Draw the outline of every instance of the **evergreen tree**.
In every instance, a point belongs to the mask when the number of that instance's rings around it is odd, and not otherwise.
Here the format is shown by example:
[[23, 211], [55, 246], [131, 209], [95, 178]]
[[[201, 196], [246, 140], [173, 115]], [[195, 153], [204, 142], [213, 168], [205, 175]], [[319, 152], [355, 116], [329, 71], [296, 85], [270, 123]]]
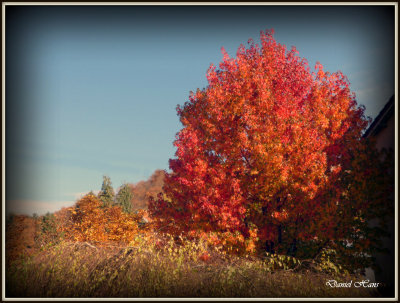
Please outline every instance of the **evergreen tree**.
[[102, 201], [104, 206], [111, 206], [114, 202], [114, 200], [115, 194], [111, 184], [112, 184], [110, 178], [107, 176], [103, 176], [103, 182], [101, 190], [98, 196], [98, 198]]
[[126, 184], [123, 184], [117, 194], [116, 199], [117, 204], [121, 206], [121, 207], [125, 213], [131, 213], [132, 211], [132, 205], [131, 201], [133, 197], [133, 194], [131, 189], [129, 185], [125, 183]]

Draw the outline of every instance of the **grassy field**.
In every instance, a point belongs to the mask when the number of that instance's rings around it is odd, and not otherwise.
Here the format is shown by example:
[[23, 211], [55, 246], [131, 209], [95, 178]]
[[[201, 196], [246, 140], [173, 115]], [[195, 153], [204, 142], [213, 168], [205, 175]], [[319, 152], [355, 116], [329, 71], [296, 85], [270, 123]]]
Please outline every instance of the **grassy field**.
[[332, 288], [326, 285], [326, 281], [334, 279], [339, 282], [360, 281], [361, 277], [340, 276], [319, 272], [304, 268], [283, 270], [278, 268], [272, 259], [246, 256], [241, 257], [229, 255], [215, 248], [207, 247], [203, 242], [186, 241], [180, 245], [170, 239], [165, 239], [161, 242], [150, 242], [139, 236], [134, 246], [98, 245], [86, 242], [73, 242], [61, 241], [43, 247], [35, 253], [22, 255], [8, 264], [6, 272], [6, 298], [86, 298], [94, 297], [117, 298], [163, 298], [176, 297], [199, 298], [245, 298], [348, 297], [374, 297], [379, 295], [376, 291], [366, 288]]

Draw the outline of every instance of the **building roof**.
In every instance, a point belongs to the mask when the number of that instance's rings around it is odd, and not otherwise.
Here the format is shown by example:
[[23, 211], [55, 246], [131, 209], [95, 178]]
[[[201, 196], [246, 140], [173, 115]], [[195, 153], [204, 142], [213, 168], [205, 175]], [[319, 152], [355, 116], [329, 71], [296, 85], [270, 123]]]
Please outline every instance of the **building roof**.
[[395, 110], [394, 101], [394, 94], [389, 100], [384, 107], [380, 112], [363, 136], [363, 137], [367, 138], [371, 136], [376, 136], [380, 131], [386, 127], [387, 122], [394, 114], [394, 108]]

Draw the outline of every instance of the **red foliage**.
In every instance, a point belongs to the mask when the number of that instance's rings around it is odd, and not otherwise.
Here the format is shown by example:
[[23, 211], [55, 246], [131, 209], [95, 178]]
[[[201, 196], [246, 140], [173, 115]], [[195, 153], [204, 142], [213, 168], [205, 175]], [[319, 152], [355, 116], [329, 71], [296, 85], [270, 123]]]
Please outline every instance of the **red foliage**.
[[199, 257], [199, 261], [200, 260], [204, 262], [206, 262], [210, 260], [210, 255], [206, 252], [202, 253]]
[[[306, 60], [299, 57], [295, 47], [289, 51], [273, 39], [273, 31], [261, 32], [261, 47], [250, 40], [247, 50], [243, 45], [239, 47], [236, 58], [230, 58], [223, 48], [223, 59], [218, 69], [212, 64], [207, 72], [208, 88], [190, 94], [189, 101], [176, 109], [184, 128], [177, 134], [174, 144], [177, 148], [176, 158], [169, 161], [172, 172], [165, 176], [164, 194], [150, 201], [149, 209], [161, 226], [171, 225], [169, 231], [196, 234], [215, 232], [236, 237], [242, 243], [256, 232], [259, 241], [272, 241], [276, 244], [296, 240], [306, 241], [317, 238], [322, 241], [339, 237], [337, 226], [345, 214], [339, 212], [348, 201], [342, 200], [349, 184], [341, 181], [345, 171], [352, 168], [352, 162], [362, 149], [361, 135], [368, 122], [364, 115], [364, 108], [357, 106], [354, 94], [350, 92], [348, 79], [340, 72], [329, 74], [318, 62], [315, 72], [311, 72]], [[366, 209], [360, 204], [358, 210]]]

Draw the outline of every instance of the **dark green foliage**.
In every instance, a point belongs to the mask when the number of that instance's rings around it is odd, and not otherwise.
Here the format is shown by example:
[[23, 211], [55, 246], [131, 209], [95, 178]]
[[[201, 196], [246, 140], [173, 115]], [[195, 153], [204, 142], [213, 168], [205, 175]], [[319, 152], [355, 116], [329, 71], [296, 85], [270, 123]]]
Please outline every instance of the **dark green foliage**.
[[63, 239], [64, 235], [63, 233], [59, 233], [57, 229], [57, 220], [54, 214], [49, 212], [46, 213], [46, 214], [39, 218], [39, 232], [36, 237], [36, 242], [42, 247], [54, 245], [59, 243]]
[[101, 189], [101, 190], [98, 196], [101, 201], [102, 201], [104, 206], [111, 206], [114, 202], [115, 195], [114, 190], [112, 187], [112, 184], [110, 178], [107, 176], [103, 176], [103, 183]]
[[131, 213], [132, 211], [132, 205], [131, 201], [133, 197], [133, 194], [131, 189], [129, 185], [127, 184], [123, 184], [117, 194], [116, 198], [116, 202], [122, 209], [125, 213]]

